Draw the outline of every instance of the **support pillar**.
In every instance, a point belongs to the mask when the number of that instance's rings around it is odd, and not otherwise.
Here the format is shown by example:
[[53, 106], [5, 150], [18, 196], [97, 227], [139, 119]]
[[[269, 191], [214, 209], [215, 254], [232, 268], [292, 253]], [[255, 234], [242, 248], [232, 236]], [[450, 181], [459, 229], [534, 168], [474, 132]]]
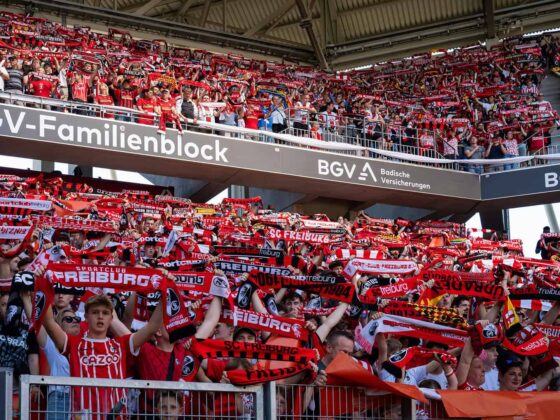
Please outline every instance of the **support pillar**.
[[39, 160], [33, 160], [33, 162], [32, 169], [36, 171], [40, 171], [44, 172], [49, 173], [54, 171], [55, 163], [55, 162]]
[[493, 210], [489, 211], [480, 212], [481, 226], [485, 229], [491, 229], [495, 230], [498, 234], [503, 234], [508, 237], [509, 235], [509, 215], [507, 210]]
[[[80, 175], [75, 172], [81, 171], [81, 175], [79, 176], [89, 177], [93, 177], [93, 167], [89, 166], [79, 165], [68, 164], [68, 169], [69, 175]], [[76, 168], [78, 168], [79, 167], [78, 171]]]
[[545, 210], [548, 220], [552, 232], [560, 232], [559, 227], [557, 219], [555, 214], [554, 209], [552, 204], [545, 204], [544, 206]]
[[232, 198], [237, 198], [241, 199], [245, 198], [249, 198], [249, 187], [237, 185], [231, 185], [229, 188], [229, 197]]

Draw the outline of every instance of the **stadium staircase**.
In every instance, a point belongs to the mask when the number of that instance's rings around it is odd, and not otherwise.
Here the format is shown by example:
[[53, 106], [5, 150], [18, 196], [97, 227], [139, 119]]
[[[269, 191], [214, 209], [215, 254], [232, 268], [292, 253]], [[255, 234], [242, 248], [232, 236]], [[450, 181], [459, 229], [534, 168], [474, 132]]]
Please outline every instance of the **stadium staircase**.
[[[560, 109], [560, 78], [553, 73], [549, 72], [546, 77], [543, 81], [541, 85], [541, 92], [543, 93], [545, 100], [549, 101], [554, 109]], [[553, 136], [552, 144], [556, 145], [560, 144], [560, 141], [557, 136]], [[558, 132], [558, 129], [555, 130]]]

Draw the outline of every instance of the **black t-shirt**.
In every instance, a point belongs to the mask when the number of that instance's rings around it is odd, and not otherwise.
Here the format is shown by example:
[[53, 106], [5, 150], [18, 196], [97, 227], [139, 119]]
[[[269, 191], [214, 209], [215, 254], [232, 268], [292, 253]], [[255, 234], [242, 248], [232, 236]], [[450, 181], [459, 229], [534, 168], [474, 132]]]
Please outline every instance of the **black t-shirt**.
[[12, 368], [14, 371], [14, 376], [17, 377], [22, 374], [29, 374], [28, 354], [38, 354], [39, 349], [35, 333], [29, 332], [27, 328], [21, 328], [18, 335], [7, 335], [3, 324], [0, 328], [0, 367]]
[[500, 144], [496, 145], [492, 144], [489, 155], [488, 154], [488, 159], [499, 159], [504, 158], [504, 154], [501, 148], [501, 146]]
[[186, 118], [193, 119], [195, 115], [194, 103], [190, 100], [184, 100], [181, 106], [181, 112]]

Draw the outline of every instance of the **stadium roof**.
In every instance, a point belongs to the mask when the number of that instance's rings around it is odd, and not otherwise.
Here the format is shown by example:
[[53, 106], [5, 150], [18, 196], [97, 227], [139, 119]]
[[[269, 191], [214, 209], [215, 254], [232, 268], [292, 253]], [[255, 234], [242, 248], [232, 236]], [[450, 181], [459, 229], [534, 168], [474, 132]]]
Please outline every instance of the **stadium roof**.
[[143, 27], [171, 35], [218, 45], [267, 54], [299, 62], [315, 63], [333, 69], [343, 69], [427, 51], [433, 48], [445, 48], [471, 44], [488, 38], [505, 37], [558, 26], [560, 19], [560, 2], [556, 0], [265, 0], [18, 0], [21, 4], [32, 3], [41, 11], [57, 11], [71, 15], [81, 15], [84, 20], [104, 21], [121, 26]]

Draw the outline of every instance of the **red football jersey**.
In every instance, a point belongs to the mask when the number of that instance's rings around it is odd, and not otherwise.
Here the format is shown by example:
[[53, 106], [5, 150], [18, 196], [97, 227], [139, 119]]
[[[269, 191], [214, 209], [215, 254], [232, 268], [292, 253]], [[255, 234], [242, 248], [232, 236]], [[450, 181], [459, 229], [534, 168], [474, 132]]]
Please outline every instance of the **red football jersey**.
[[87, 100], [88, 85], [86, 83], [82, 82], [83, 83], [74, 82], [72, 85], [72, 98], [75, 100], [79, 100], [84, 102], [88, 101]]
[[95, 103], [102, 105], [114, 105], [114, 103], [113, 98], [109, 95], [96, 95], [95, 98]]
[[[114, 101], [112, 97], [109, 95], [96, 95], [94, 99], [95, 99], [95, 103], [99, 104], [100, 105], [114, 105]], [[110, 112], [105, 112], [102, 114], [97, 112], [97, 116], [100, 116], [106, 118], [113, 118], [114, 114]]]
[[[133, 354], [133, 348], [132, 335], [127, 335], [115, 338], [93, 339], [87, 337], [73, 336], [68, 335], [66, 344], [63, 353], [69, 360], [71, 377], [118, 379], [123, 379], [127, 377], [126, 371], [127, 359], [138, 354]], [[74, 387], [74, 410], [81, 412], [88, 412], [93, 414], [93, 418], [100, 418], [112, 411], [122, 412], [126, 409], [125, 389], [115, 388], [83, 387]], [[122, 403], [122, 409], [117, 408], [118, 403]]]
[[[154, 98], [149, 99], [145, 98], [139, 98], [137, 102], [138, 107], [140, 107], [145, 111], [152, 113], [154, 113], [157, 105], [158, 107], [158, 99]], [[138, 122], [142, 124], [154, 124], [154, 117], [146, 114], [142, 114], [138, 119]]]
[[169, 99], [165, 101], [162, 99], [159, 100], [159, 105], [163, 113], [171, 113], [172, 109], [176, 107], [176, 102], [175, 100], [170, 98], [171, 99]]
[[38, 80], [34, 80], [30, 83], [33, 89], [33, 93], [35, 96], [42, 97], [50, 97], [51, 92], [53, 85], [49, 80], [45, 80], [39, 79]]

